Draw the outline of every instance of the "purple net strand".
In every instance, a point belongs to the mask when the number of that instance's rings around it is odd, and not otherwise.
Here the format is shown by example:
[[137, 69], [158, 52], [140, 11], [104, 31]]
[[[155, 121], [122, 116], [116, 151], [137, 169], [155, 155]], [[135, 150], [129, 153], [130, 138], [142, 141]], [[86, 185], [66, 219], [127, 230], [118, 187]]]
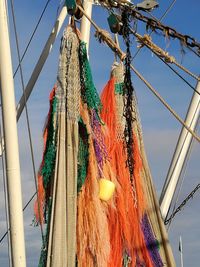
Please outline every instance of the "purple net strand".
[[103, 167], [103, 162], [108, 159], [108, 154], [104, 141], [103, 132], [102, 134], [101, 124], [95, 110], [92, 110], [91, 113], [91, 123], [93, 134], [94, 145], [95, 153], [97, 160], [98, 168], [101, 175], [101, 171]]
[[158, 250], [158, 242], [155, 238], [150, 224], [148, 219], [147, 214], [145, 214], [142, 219], [142, 229], [144, 236], [146, 245], [150, 254], [152, 261], [154, 265], [154, 267], [160, 267], [164, 266]]

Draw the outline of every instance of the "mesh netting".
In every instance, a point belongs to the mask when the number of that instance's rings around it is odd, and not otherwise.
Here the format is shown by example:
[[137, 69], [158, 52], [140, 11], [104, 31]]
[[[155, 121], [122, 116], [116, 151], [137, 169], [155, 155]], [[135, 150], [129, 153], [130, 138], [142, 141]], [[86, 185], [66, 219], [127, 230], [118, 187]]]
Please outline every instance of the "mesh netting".
[[82, 100], [86, 103], [87, 103], [89, 109], [94, 109], [98, 115], [101, 104], [100, 98], [93, 82], [90, 65], [89, 64], [87, 56], [86, 44], [83, 42], [81, 42], [80, 45], [79, 52], [80, 66], [81, 86], [81, 90]]
[[87, 173], [88, 161], [89, 154], [88, 150], [89, 148], [88, 139], [88, 135], [85, 124], [83, 123], [82, 119], [80, 119], [79, 124], [79, 138], [78, 157], [78, 168], [77, 187], [77, 191], [80, 192], [81, 188], [85, 181]]
[[57, 99], [55, 96], [52, 103], [52, 112], [51, 112], [48, 125], [47, 124], [48, 137], [46, 145], [46, 148], [44, 156], [44, 160], [41, 172], [43, 177], [43, 184], [45, 189], [47, 189], [52, 174], [52, 170], [54, 169], [56, 153], [56, 135], [54, 125], [54, 120], [57, 104]]

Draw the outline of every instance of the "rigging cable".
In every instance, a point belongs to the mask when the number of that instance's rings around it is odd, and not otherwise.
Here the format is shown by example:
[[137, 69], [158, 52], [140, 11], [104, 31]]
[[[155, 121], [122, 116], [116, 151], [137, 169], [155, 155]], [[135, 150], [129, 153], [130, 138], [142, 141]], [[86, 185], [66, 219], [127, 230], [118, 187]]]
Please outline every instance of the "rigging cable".
[[185, 128], [186, 128], [198, 142], [200, 142], [200, 138], [195, 132], [190, 129], [184, 121], [184, 120], [180, 118], [180, 117], [169, 105], [160, 95], [148, 81], [132, 66], [134, 65], [131, 65], [131, 68], [135, 73], [146, 85], [152, 92], [160, 101], [170, 112], [184, 127]]
[[161, 22], [167, 15], [171, 10], [176, 2], [178, 0], [173, 0], [162, 16], [160, 17], [159, 21]]
[[[0, 143], [2, 156], [1, 154], [2, 169], [3, 179], [4, 196], [5, 209], [6, 219], [6, 228], [8, 229], [10, 228], [9, 225], [8, 207], [8, 203], [7, 190], [7, 182], [5, 169], [5, 165], [3, 149], [3, 136], [2, 129], [1, 124], [2, 126], [2, 120], [0, 123]], [[10, 241], [10, 235], [8, 235], [7, 239], [8, 247], [7, 245], [8, 250], [9, 260], [9, 267], [11, 266], [11, 258]]]
[[[25, 106], [25, 110], [27, 125], [29, 140], [31, 155], [32, 164], [34, 177], [35, 186], [37, 194], [37, 200], [38, 198], [37, 181], [37, 177], [35, 165], [34, 154], [32, 140], [30, 124], [29, 119], [27, 104], [27, 101], [25, 91], [24, 81], [22, 67], [20, 59], [20, 54], [18, 37], [17, 32], [16, 22], [14, 10], [14, 5], [13, 0], [10, 0], [13, 22], [14, 29], [16, 42], [17, 49], [17, 53], [19, 64], [20, 74], [22, 87], [24, 99]], [[44, 236], [43, 227], [41, 223], [40, 222], [40, 226], [41, 234], [43, 242], [44, 242]], [[38, 200], [38, 210], [40, 210], [40, 204]], [[39, 219], [41, 222], [40, 216], [40, 212], [39, 215]]]
[[[189, 46], [186, 47], [192, 52], [199, 57], [200, 57], [199, 51], [198, 53]], [[155, 16], [153, 16], [151, 12], [148, 11], [144, 11], [147, 13], [155, 20], [159, 22], [162, 20], [158, 20]], [[155, 32], [155, 30], [152, 30], [150, 34], [153, 32]], [[181, 45], [183, 45], [182, 42]]]
[[167, 68], [168, 67], [180, 78], [195, 92], [199, 95], [200, 95], [200, 93], [196, 90], [194, 86], [189, 83], [181, 74], [177, 71], [169, 64], [164, 60], [158, 56], [157, 56], [165, 65], [166, 63]]
[[[162, 58], [158, 55], [155, 53], [154, 54], [168, 67], [181, 79], [194, 91], [198, 94], [200, 94], [191, 83], [190, 83], [176, 70], [168, 63]], [[199, 76], [198, 78], [196, 75], [193, 77], [193, 74], [191, 73], [192, 75], [190, 75], [194, 78], [196, 79], [199, 80]], [[135, 54], [136, 57], [138, 54]], [[140, 49], [143, 47], [139, 48]], [[139, 51], [141, 50], [136, 50]], [[153, 51], [152, 49], [151, 51]]]
[[[188, 163], [188, 160], [191, 154], [193, 143], [194, 145], [194, 139], [192, 139], [191, 144], [190, 146], [188, 155], [186, 159], [186, 162], [184, 170], [183, 176], [180, 187], [179, 188], [178, 192], [172, 212], [170, 216], [164, 220], [165, 225], [168, 225], [168, 231], [169, 231], [172, 221], [178, 212], [181, 211], [182, 207], [187, 203], [190, 198], [186, 201], [187, 197], [191, 195], [193, 196], [195, 194], [191, 193], [193, 192], [197, 193], [196, 192], [199, 188], [199, 183], [195, 188], [177, 208], [176, 208], [180, 195], [180, 194], [183, 184], [185, 177], [186, 168]], [[184, 141], [179, 154], [176, 162], [177, 162], [180, 156], [181, 151], [183, 147], [188, 134], [188, 132], [184, 139]], [[195, 115], [194, 115], [191, 123], [191, 125], [194, 119]], [[198, 107], [197, 107], [195, 112], [195, 114], [198, 109]], [[194, 128], [197, 129], [197, 126]], [[185, 203], [183, 206], [183, 202]], [[198, 188], [197, 190], [195, 189]], [[199, 120], [198, 121], [199, 123]], [[197, 124], [198, 126], [198, 123]], [[175, 169], [175, 166], [174, 167]]]
[[136, 32], [131, 29], [129, 29], [132, 34], [137, 38], [139, 43], [143, 46], [144, 45], [156, 55], [159, 57], [164, 58], [166, 62], [168, 62], [175, 65], [183, 71], [185, 72], [193, 78], [197, 80], [198, 82], [199, 78], [199, 77], [187, 69], [182, 65], [176, 61], [176, 59], [172, 56], [169, 55], [167, 51], [166, 53], [164, 50], [154, 43], [152, 41], [150, 36], [146, 34], [147, 35], [142, 36]]
[[[44, 15], [49, 4], [51, 0], [47, 0], [47, 1], [43, 9], [36, 25], [33, 31], [26, 47], [24, 51], [20, 60], [20, 62], [21, 64], [23, 60], [33, 39], [34, 36]], [[28, 202], [26, 204], [23, 209], [24, 212], [25, 210], [34, 198], [36, 196], [36, 192], [35, 192]], [[0, 239], [0, 243], [1, 243], [8, 233], [9, 228], [7, 227], [8, 229]], [[20, 67], [20, 65], [19, 63], [14, 73], [13, 78], [15, 77]]]
[[[188, 131], [184, 138], [183, 142], [178, 155], [172, 171], [172, 173], [173, 173], [175, 169], [179, 159], [181, 155], [181, 152], [185, 144], [185, 142], [189, 134], [189, 133]], [[199, 103], [198, 106], [197, 106], [193, 116], [192, 120], [190, 124], [190, 126], [192, 125], [195, 118], [195, 114], [199, 108]], [[189, 154], [191, 154], [191, 149], [194, 142], [194, 139], [192, 139], [191, 144], [189, 148]], [[166, 182], [165, 180], [164, 188], [166, 188], [167, 187], [169, 183], [169, 178]], [[178, 200], [178, 198], [177, 196], [173, 210], [172, 214], [174, 212], [176, 204]], [[184, 178], [183, 178], [180, 186], [178, 194], [179, 194], [181, 189]], [[165, 222], [166, 220], [166, 218], [164, 218]], [[189, 161], [187, 160], [186, 164]], [[189, 157], [188, 155], [187, 159], [189, 158]], [[197, 127], [196, 125], [195, 130]], [[166, 217], [169, 215], [167, 213], [167, 216]], [[198, 126], [198, 123], [197, 124]], [[170, 177], [171, 179], [171, 176]], [[170, 210], [170, 207], [169, 208]]]
[[169, 222], [171, 222], [171, 221], [179, 211], [183, 210], [182, 209], [187, 203], [192, 197], [193, 199], [194, 194], [200, 189], [200, 184], [197, 184], [197, 185], [190, 193], [182, 202], [171, 215], [169, 218], [170, 219], [168, 219], [164, 222], [166, 226]]
[[[36, 191], [25, 205], [23, 209], [23, 213], [24, 212], [31, 202], [35, 197], [37, 195]], [[0, 245], [6, 236], [7, 236], [8, 232], [10, 229], [6, 229], [8, 230], [1, 236], [0, 241]]]
[[[173, 1], [170, 5], [166, 10], [162, 16], [158, 19], [159, 22], [163, 22], [162, 21], [166, 16], [172, 8], [174, 5], [176, 1], [177, 0], [173, 0]], [[134, 56], [133, 57], [134, 60], [135, 58], [141, 50], [142, 48], [141, 46], [136, 52]], [[154, 30], [153, 29], [149, 35], [151, 36], [153, 34]], [[149, 13], [152, 15], [150, 12]]]
[[143, 21], [146, 25], [154, 30], [156, 29], [161, 31], [165, 36], [169, 36], [173, 38], [177, 39], [186, 47], [196, 48], [197, 50], [196, 52], [200, 55], [200, 43], [195, 40], [195, 38], [191, 37], [192, 36], [182, 34], [176, 31], [175, 29], [163, 24], [159, 21], [156, 19], [150, 18], [147, 16], [142, 15], [141, 13], [135, 10], [132, 10], [132, 17], [138, 20]]
[[[23, 53], [21, 59], [20, 57], [20, 62], [21, 64], [27, 52], [30, 45], [37, 30], [42, 19], [49, 4], [51, 0], [47, 0], [47, 1], [38, 20], [38, 21], [33, 31], [26, 47]], [[20, 67], [20, 65], [19, 63], [14, 73], [13, 78], [15, 77]]]

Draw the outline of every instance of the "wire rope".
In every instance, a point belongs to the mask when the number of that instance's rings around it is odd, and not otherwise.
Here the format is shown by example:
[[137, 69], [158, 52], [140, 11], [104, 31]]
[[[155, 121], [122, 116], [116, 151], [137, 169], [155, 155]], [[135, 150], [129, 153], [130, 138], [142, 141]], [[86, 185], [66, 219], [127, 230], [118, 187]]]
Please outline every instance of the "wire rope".
[[[172, 8], [177, 0], [173, 0], [173, 1], [170, 5], [166, 10], [162, 16], [160, 17], [158, 21], [161, 22], [166, 16]], [[138, 49], [132, 58], [132, 59], [136, 59], [135, 58], [139, 53], [141, 51], [142, 47], [138, 48]], [[150, 34], [149, 33], [150, 37], [152, 35], [154, 31], [152, 30]], [[153, 15], [149, 12], [147, 12], [151, 14], [151, 16]]]
[[[26, 54], [31, 43], [36, 32], [43, 17], [49, 4], [51, 0], [47, 0], [47, 1], [38, 20], [38, 21], [33, 31], [26, 47], [24, 51], [20, 60], [21, 64]], [[13, 77], [14, 79], [20, 67], [20, 65], [19, 63], [14, 73]]]
[[[7, 182], [6, 178], [5, 165], [3, 149], [3, 136], [2, 129], [1, 124], [2, 126], [2, 120], [0, 123], [0, 143], [2, 155], [1, 156], [2, 168], [3, 180], [4, 198], [5, 207], [6, 223], [6, 228], [9, 229], [9, 220], [8, 209], [8, 205], [7, 188]], [[7, 242], [8, 244], [7, 249], [8, 247], [9, 263], [9, 267], [11, 266], [11, 262], [12, 262], [11, 258], [10, 243], [10, 235], [8, 235]]]
[[200, 137], [193, 131], [187, 125], [179, 116], [169, 105], [160, 95], [146, 79], [131, 65], [131, 68], [135, 73], [146, 85], [151, 91], [160, 101], [168, 110], [184, 127], [185, 128], [189, 131], [196, 140], [200, 143]]
[[[176, 165], [180, 157], [181, 151], [182, 150], [185, 143], [186, 139], [188, 136], [189, 132], [187, 132], [186, 136], [184, 138], [183, 143], [181, 147], [180, 151], [177, 157], [177, 159], [173, 168], [172, 172], [174, 172]], [[199, 108], [199, 104], [200, 104], [199, 102], [198, 105], [195, 110], [192, 120], [190, 124], [190, 128], [195, 118], [195, 115]], [[163, 186], [163, 190], [162, 190], [163, 192], [166, 187], [167, 187], [169, 183], [169, 179], [165, 180], [165, 182]], [[164, 194], [162, 191], [161, 195], [161, 198], [163, 198], [163, 194]], [[171, 179], [171, 176], [170, 177]]]
[[[172, 215], [175, 212], [178, 201], [180, 197], [180, 195], [183, 185], [185, 179], [186, 171], [189, 159], [191, 155], [193, 144], [194, 146], [194, 139], [192, 139], [191, 142], [191, 144], [189, 148], [188, 154], [185, 161], [184, 166], [185, 164], [184, 169], [181, 175], [183, 178], [181, 179], [181, 183], [178, 190], [177, 196], [175, 200], [175, 202], [173, 206]], [[168, 228], [168, 232], [169, 232], [171, 225], [171, 224], [174, 219], [174, 217], [169, 221]], [[181, 150], [183, 147], [185, 142], [188, 135], [188, 133], [185, 137]], [[195, 114], [198, 109], [199, 107], [199, 105], [196, 109]], [[193, 116], [191, 124], [192, 124], [193, 120], [194, 120], [194, 116]], [[197, 129], [198, 121], [197, 124], [195, 128], [196, 129]], [[179, 159], [180, 155], [181, 151], [179, 153], [179, 157], [178, 157]], [[176, 164], [178, 160], [178, 159], [177, 159]], [[198, 120], [199, 122], [199, 119]]]
[[164, 58], [167, 65], [169, 61], [170, 64], [173, 64], [192, 77], [198, 81], [199, 79], [200, 78], [185, 67], [176, 61], [176, 59], [172, 56], [171, 56], [165, 51], [157, 45], [154, 43], [152, 41], [149, 35], [146, 35], [142, 36], [136, 32], [132, 29], [129, 29], [132, 34], [137, 38], [137, 41], [142, 45], [140, 46], [145, 46], [150, 50], [157, 56], [160, 58]]
[[[30, 123], [29, 118], [28, 112], [27, 103], [25, 92], [25, 88], [23, 75], [22, 64], [21, 66], [20, 55], [19, 44], [17, 31], [15, 15], [14, 10], [14, 5], [13, 0], [10, 0], [11, 6], [12, 15], [14, 28], [16, 43], [17, 49], [17, 53], [19, 64], [20, 74], [22, 87], [24, 99], [25, 105], [25, 110], [27, 126], [29, 138], [29, 142], [31, 155], [32, 165], [34, 177], [35, 186], [37, 194], [37, 200], [38, 198], [37, 181], [37, 177], [35, 165], [34, 154], [32, 140]], [[42, 239], [44, 242], [44, 233], [42, 224], [40, 222], [40, 227]], [[38, 205], [40, 205], [39, 202], [38, 200]], [[37, 208], [40, 210], [40, 207]], [[40, 217], [40, 212], [39, 215]]]
[[[23, 209], [23, 213], [37, 194], [36, 192], [35, 192], [26, 204]], [[7, 229], [7, 230], [2, 236], [0, 239], [0, 245], [8, 233], [8, 231], [11, 229]]]
[[168, 67], [180, 78], [195, 92], [199, 95], [200, 95], [200, 94], [191, 83], [190, 83], [177, 71], [169, 64], [167, 64], [167, 62], [160, 57], [156, 55], [165, 65], [166, 63], [167, 68]]
[[[164, 64], [168, 67], [180, 78], [195, 92], [199, 95], [200, 95], [200, 93], [196, 90], [194, 86], [189, 83], [186, 79], [165, 60], [157, 53], [156, 52], [153, 48], [143, 42], [144, 45], [156, 55]], [[190, 76], [199, 81], [199, 77], [198, 77], [192, 73], [188, 70], [186, 69], [181, 65], [175, 61], [173, 61], [173, 65], [174, 64], [190, 75]], [[131, 30], [131, 31], [136, 37], [140, 36], [139, 34], [135, 33]], [[142, 41], [140, 41], [141, 42], [142, 44]]]
[[177, 0], [173, 0], [162, 16], [160, 17], [159, 21], [161, 21], [166, 17], [173, 7]]

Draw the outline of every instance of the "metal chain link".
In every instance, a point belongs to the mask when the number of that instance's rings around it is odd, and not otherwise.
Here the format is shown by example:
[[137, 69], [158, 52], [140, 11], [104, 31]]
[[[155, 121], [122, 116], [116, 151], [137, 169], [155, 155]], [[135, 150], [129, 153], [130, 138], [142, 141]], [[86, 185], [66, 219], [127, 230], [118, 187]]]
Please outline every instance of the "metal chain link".
[[193, 199], [194, 194], [200, 189], [200, 184], [198, 184], [193, 190], [183, 201], [177, 208], [170, 216], [169, 218], [164, 221], [165, 226], [166, 225], [169, 224], [178, 212], [181, 211], [181, 210], [192, 197]]
[[143, 15], [139, 12], [135, 10], [132, 10], [132, 15], [133, 17], [146, 23], [147, 27], [148, 28], [152, 28], [150, 29], [156, 30], [156, 29], [161, 31], [167, 36], [171, 36], [172, 38], [176, 38], [180, 40], [183, 45], [187, 47], [194, 48], [195, 50], [194, 52], [198, 55], [200, 56], [200, 43], [195, 40], [196, 39], [188, 35], [184, 35], [176, 31], [175, 29], [168, 26], [164, 25], [159, 21], [155, 19], [151, 18], [148, 17]]

